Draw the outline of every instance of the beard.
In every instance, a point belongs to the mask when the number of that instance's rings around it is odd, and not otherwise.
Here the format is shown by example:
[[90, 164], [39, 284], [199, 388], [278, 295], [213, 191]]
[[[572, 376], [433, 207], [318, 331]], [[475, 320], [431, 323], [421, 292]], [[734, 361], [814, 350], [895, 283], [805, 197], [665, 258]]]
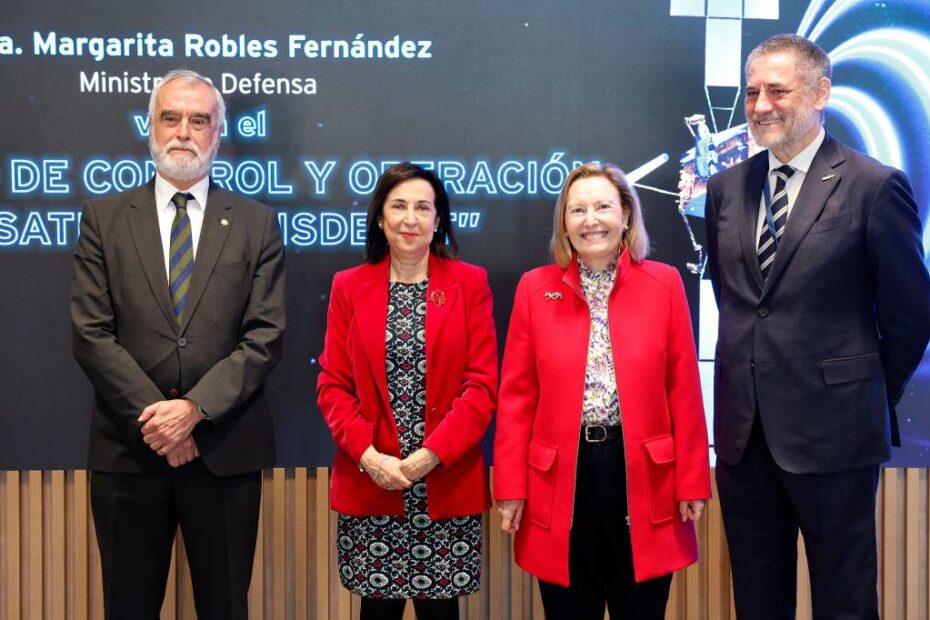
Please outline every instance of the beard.
[[[206, 153], [203, 153], [194, 141], [174, 139], [163, 145], [157, 144], [150, 133], [149, 144], [150, 153], [157, 166], [158, 171], [164, 176], [183, 182], [195, 181], [207, 175], [209, 172], [218, 150], [220, 139], [220, 135], [218, 131], [209, 146]], [[193, 155], [170, 152], [175, 148], [181, 148], [189, 150]]]
[[[788, 115], [776, 112], [762, 115], [753, 115], [752, 121], [749, 125], [750, 131], [757, 146], [775, 151], [789, 151], [804, 138], [804, 137], [819, 120], [819, 113], [811, 106], [804, 104], [798, 106]], [[764, 122], [766, 121], [781, 121], [783, 124], [780, 132], [770, 131], [757, 131], [754, 122]]]

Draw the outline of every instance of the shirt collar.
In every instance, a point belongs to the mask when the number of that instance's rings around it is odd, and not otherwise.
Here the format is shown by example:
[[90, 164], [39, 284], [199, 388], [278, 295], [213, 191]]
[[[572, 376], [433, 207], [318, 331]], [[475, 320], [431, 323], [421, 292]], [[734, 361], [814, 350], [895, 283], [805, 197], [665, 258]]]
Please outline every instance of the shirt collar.
[[[171, 200], [176, 193], [181, 191], [158, 173], [156, 173], [155, 182], [155, 196], [156, 204], [159, 210], [165, 209], [172, 205]], [[209, 179], [209, 174], [184, 191], [193, 195], [196, 202], [188, 208], [204, 210], [206, 206], [210, 180]]]
[[581, 281], [583, 287], [587, 288], [589, 285], [611, 287], [616, 278], [617, 272], [617, 261], [615, 258], [604, 271], [596, 271], [590, 268], [585, 264], [580, 255], [576, 258], [579, 268], [579, 273]]
[[814, 140], [798, 154], [788, 162], [780, 162], [770, 149], [768, 153], [769, 169], [770, 173], [777, 168], [785, 164], [789, 165], [798, 172], [807, 173], [817, 152], [825, 139], [825, 131], [822, 125]]

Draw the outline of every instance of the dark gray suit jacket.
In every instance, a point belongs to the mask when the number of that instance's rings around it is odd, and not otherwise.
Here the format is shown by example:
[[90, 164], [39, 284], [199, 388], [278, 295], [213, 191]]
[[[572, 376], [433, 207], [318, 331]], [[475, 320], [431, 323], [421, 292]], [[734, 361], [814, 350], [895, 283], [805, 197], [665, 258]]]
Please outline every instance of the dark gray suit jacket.
[[715, 447], [718, 458], [729, 465], [740, 461], [758, 408], [769, 449], [781, 468], [796, 473], [839, 471], [877, 463], [889, 459], [891, 439], [898, 445], [894, 408], [930, 339], [930, 277], [923, 261], [921, 225], [912, 191], [904, 174], [850, 149], [827, 135], [807, 174], [793, 208], [768, 279], [763, 281], [756, 254], [757, 217], [768, 163], [766, 151], [711, 178], [707, 188], [706, 209], [709, 269], [720, 314], [715, 370]]
[[211, 184], [182, 326], [178, 327], [172, 310], [155, 204], [153, 180], [143, 187], [85, 202], [74, 260], [74, 277], [70, 305], [74, 354], [94, 387], [89, 456], [89, 469], [110, 472], [145, 472], [168, 466], [143, 441], [137, 419], [144, 407], [159, 400], [187, 397], [200, 404], [212, 420], [198, 424], [193, 434], [205, 464], [214, 474], [227, 475], [257, 470], [274, 464], [274, 443], [271, 414], [262, 393], [264, 381], [280, 357], [285, 321], [284, 252], [274, 209]]

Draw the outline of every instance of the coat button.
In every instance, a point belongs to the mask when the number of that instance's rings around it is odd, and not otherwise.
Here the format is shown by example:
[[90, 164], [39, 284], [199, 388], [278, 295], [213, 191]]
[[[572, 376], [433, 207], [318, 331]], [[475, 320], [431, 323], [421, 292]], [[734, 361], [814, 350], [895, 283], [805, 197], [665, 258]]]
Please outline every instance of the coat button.
[[177, 398], [179, 395], [179, 390], [176, 388], [173, 388], [169, 389], [169, 396], [172, 398]]
[[180, 337], [177, 342], [177, 344], [179, 348], [183, 348], [187, 346], [187, 341], [185, 337]]
[[764, 306], [757, 309], [757, 313], [760, 318], [764, 318], [768, 316], [769, 314], [769, 310], [765, 307]]

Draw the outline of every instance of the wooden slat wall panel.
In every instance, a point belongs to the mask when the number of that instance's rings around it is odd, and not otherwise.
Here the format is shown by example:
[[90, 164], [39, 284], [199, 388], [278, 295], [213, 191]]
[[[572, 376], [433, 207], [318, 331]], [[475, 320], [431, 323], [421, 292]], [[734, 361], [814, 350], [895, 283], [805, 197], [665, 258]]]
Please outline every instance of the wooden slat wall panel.
[[21, 544], [20, 497], [21, 485], [19, 471], [0, 473], [0, 493], [3, 503], [0, 513], [0, 552], [3, 556], [0, 560], [0, 613], [6, 618], [18, 618], [21, 610], [20, 590], [21, 586]]
[[[923, 509], [925, 504], [921, 497], [921, 479], [922, 471], [914, 469], [907, 469], [905, 476], [905, 501], [904, 512], [905, 524], [903, 533], [905, 558], [904, 563], [904, 601], [905, 607], [903, 617], [909, 620], [913, 619], [926, 618], [925, 593], [923, 597], [919, 589], [921, 562], [921, 525], [926, 526], [926, 513]], [[923, 601], [925, 607], [921, 607]]]
[[[728, 550], [722, 526], [722, 517], [719, 503], [711, 499], [705, 508], [705, 515], [699, 523], [699, 529], [706, 532], [707, 545], [696, 568], [705, 574], [706, 591], [691, 592], [687, 599], [687, 614], [682, 618], [716, 620], [729, 620], [736, 617], [730, 611], [731, 586]], [[712, 495], [717, 496], [716, 480], [712, 475]], [[673, 581], [680, 579], [677, 575]]]
[[25, 477], [24, 493], [25, 499], [23, 517], [24, 544], [27, 554], [23, 572], [24, 578], [23, 609], [24, 617], [37, 618], [44, 618], [43, 595], [43, 562], [44, 558], [43, 545], [46, 535], [43, 525], [43, 490], [42, 485], [43, 471], [29, 471]]
[[904, 592], [900, 587], [902, 581], [901, 569], [902, 545], [897, 544], [896, 533], [900, 531], [903, 520], [903, 499], [902, 494], [903, 470], [890, 470], [884, 476], [881, 482], [883, 489], [883, 500], [881, 508], [883, 512], [883, 526], [881, 534], [882, 544], [883, 570], [881, 575], [882, 607], [881, 615], [885, 618], [894, 618], [901, 617], [901, 596]]
[[66, 509], [68, 513], [67, 523], [68, 541], [66, 550], [68, 565], [66, 577], [68, 606], [66, 617], [75, 620], [87, 620], [89, 609], [88, 571], [90, 570], [88, 546], [93, 538], [88, 530], [89, 522], [88, 482], [86, 471], [74, 471], [66, 473]]
[[46, 475], [43, 501], [52, 508], [46, 512], [45, 526], [49, 534], [44, 537], [44, 554], [50, 558], [44, 575], [45, 583], [52, 587], [45, 587], [45, 607], [49, 609], [51, 618], [64, 620], [65, 614], [65, 604], [66, 586], [65, 581], [67, 552], [65, 535], [66, 521], [65, 504], [66, 500], [65, 485], [65, 471], [51, 471], [49, 476]]
[[[0, 471], [0, 620], [97, 620], [103, 617], [100, 565], [89, 502], [89, 474], [84, 471]], [[263, 495], [252, 587], [249, 597], [250, 617], [272, 620], [357, 620], [360, 601], [341, 587], [336, 569], [336, 518], [329, 508], [329, 472], [326, 468], [270, 470], [263, 475]], [[930, 489], [927, 469], [883, 469], [877, 500], [880, 608], [884, 619], [922, 620], [930, 615]], [[701, 562], [675, 575], [666, 620], [735, 620], [726, 544], [719, 505], [712, 500], [698, 529]], [[540, 620], [543, 616], [536, 582], [513, 563], [510, 536], [499, 532], [500, 517], [494, 509], [486, 515], [482, 591], [459, 602], [463, 619]], [[174, 552], [162, 617], [166, 620], [196, 619], [191, 580], [180, 535]], [[798, 619], [810, 619], [811, 609], [803, 542], [799, 540]], [[411, 605], [404, 618], [414, 618]]]

